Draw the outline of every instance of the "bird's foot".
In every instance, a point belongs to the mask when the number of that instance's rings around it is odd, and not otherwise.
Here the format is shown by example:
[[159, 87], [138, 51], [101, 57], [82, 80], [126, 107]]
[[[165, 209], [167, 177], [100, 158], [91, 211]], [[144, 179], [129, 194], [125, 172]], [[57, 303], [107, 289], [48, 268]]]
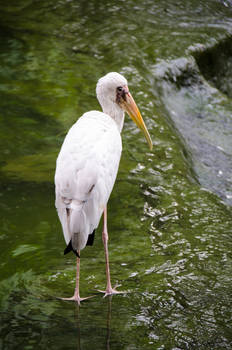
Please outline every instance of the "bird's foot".
[[107, 288], [105, 289], [107, 290], [98, 290], [98, 292], [103, 293], [104, 293], [104, 296], [102, 297], [106, 298], [104, 297], [113, 295], [118, 294], [125, 294], [128, 292], [126, 291], [118, 291], [116, 288], [120, 285], [116, 285], [113, 289], [111, 286]]
[[81, 302], [94, 297], [94, 295], [92, 296], [90, 296], [82, 298], [80, 296], [76, 295], [72, 296], [74, 297], [66, 298], [58, 298], [65, 301], [73, 301], [78, 303], [79, 306]]

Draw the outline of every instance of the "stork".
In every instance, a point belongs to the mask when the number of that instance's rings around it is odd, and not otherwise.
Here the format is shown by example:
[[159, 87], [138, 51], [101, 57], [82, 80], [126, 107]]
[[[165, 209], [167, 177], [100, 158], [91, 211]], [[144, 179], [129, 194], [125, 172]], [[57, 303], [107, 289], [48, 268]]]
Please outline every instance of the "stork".
[[93, 245], [95, 231], [103, 214], [103, 227], [102, 238], [105, 252], [106, 268], [106, 285], [105, 296], [120, 293], [116, 288], [112, 288], [110, 274], [108, 248], [107, 213], [107, 204], [116, 179], [122, 150], [121, 132], [124, 124], [124, 115], [126, 111], [139, 128], [143, 131], [149, 146], [152, 150], [152, 141], [138, 108], [129, 90], [127, 81], [120, 73], [111, 72], [99, 79], [96, 88], [96, 94], [103, 111], [91, 111], [83, 114], [71, 128], [65, 138], [56, 162], [55, 184], [56, 190], [56, 199], [55, 203], [63, 231], [66, 247], [64, 254], [73, 251], [77, 258], [76, 286], [73, 297], [61, 299], [76, 301], [79, 305], [81, 301], [89, 298], [81, 298], [79, 292], [80, 258], [80, 252], [87, 245]]

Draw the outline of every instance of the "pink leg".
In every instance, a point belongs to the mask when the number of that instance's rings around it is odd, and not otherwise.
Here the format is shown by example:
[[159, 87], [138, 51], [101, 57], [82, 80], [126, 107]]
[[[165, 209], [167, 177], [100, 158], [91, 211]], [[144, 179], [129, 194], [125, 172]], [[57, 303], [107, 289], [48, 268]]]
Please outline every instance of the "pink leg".
[[[91, 298], [94, 296], [84, 297], [86, 298], [81, 298], [79, 294], [79, 287], [80, 271], [80, 260], [77, 256], [77, 263], [76, 280], [76, 284], [74, 293], [73, 297], [69, 298], [61, 298], [62, 300], [75, 301], [80, 305], [80, 302], [87, 299]], [[79, 257], [80, 255], [80, 251], [78, 251]]]
[[103, 227], [102, 238], [104, 246], [105, 255], [106, 269], [106, 275], [107, 283], [106, 290], [106, 294], [111, 294], [111, 293], [113, 290], [111, 285], [110, 272], [109, 262], [108, 245], [108, 238], [107, 221], [107, 208], [105, 208], [104, 211], [104, 223]]
[[123, 292], [117, 291], [116, 288], [112, 288], [110, 276], [109, 258], [108, 249], [108, 239], [107, 220], [107, 207], [106, 207], [103, 214], [104, 216], [104, 222], [103, 227], [102, 238], [104, 246], [105, 255], [106, 267], [106, 277], [107, 281], [106, 290], [104, 291], [101, 290], [99, 291], [105, 293], [105, 297], [106, 296], [114, 294], [125, 293]]

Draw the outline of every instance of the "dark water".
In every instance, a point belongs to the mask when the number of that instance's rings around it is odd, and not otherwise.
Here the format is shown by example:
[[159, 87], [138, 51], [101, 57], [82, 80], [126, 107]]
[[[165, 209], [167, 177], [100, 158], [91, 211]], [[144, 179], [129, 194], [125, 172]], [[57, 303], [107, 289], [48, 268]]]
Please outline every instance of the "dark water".
[[[230, 1], [107, 1], [103, 3], [95, 1], [27, 1], [0, 2], [1, 17], [0, 24], [0, 213], [1, 267], [0, 294], [1, 300], [0, 349], [225, 349], [232, 349], [231, 309], [232, 295], [231, 271], [232, 267], [231, 205], [232, 197], [231, 157], [232, 149], [230, 34], [232, 27], [232, 5]], [[55, 296], [72, 296], [75, 282], [75, 258], [71, 255], [63, 257], [64, 242], [54, 205], [54, 191], [53, 178], [56, 158], [66, 131], [84, 111], [99, 108], [95, 96], [95, 85], [98, 78], [107, 72], [116, 70], [125, 75], [153, 139], [154, 149], [150, 152], [142, 135], [127, 117], [122, 137], [124, 149], [117, 180], [109, 205], [110, 256], [112, 280], [130, 293], [103, 299], [95, 290], [105, 286], [105, 270], [100, 227], [93, 247], [88, 247], [82, 252], [81, 271], [81, 296], [96, 294], [94, 298], [78, 307], [74, 304], [57, 300]]]

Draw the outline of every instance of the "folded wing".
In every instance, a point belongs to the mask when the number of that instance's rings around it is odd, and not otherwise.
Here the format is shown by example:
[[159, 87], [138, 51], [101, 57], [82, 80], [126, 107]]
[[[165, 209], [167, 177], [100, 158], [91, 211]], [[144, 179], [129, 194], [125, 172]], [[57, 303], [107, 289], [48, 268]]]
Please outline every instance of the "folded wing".
[[65, 240], [67, 245], [71, 242], [74, 249], [79, 250], [84, 248], [88, 240], [89, 235], [97, 228], [102, 214], [111, 193], [117, 174], [121, 153], [121, 136], [114, 121], [104, 113], [93, 111], [85, 114], [77, 121], [69, 131], [65, 139], [58, 157], [55, 177], [56, 193], [56, 206], [63, 230]]

